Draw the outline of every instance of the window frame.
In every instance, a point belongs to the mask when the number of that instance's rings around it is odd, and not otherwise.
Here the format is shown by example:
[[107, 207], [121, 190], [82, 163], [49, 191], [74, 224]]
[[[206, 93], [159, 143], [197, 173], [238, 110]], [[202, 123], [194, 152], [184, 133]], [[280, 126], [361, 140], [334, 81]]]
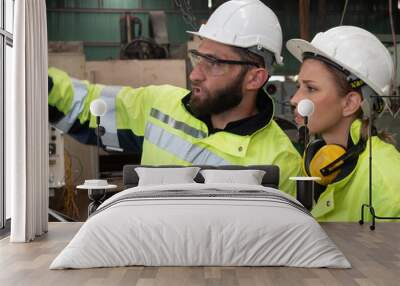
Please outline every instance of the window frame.
[[[6, 17], [5, 13], [6, 9], [6, 1], [11, 1], [13, 6], [12, 8], [13, 14], [14, 14], [15, 0], [0, 0], [0, 64], [1, 62], [0, 71], [0, 236], [4, 235], [4, 233], [9, 232], [10, 224], [10, 220], [7, 220], [6, 213], [6, 200], [5, 177], [5, 131], [5, 103], [6, 83], [5, 79], [6, 73], [6, 46], [13, 48], [13, 34], [7, 31], [6, 22]], [[10, 16], [14, 18], [14, 15]]]

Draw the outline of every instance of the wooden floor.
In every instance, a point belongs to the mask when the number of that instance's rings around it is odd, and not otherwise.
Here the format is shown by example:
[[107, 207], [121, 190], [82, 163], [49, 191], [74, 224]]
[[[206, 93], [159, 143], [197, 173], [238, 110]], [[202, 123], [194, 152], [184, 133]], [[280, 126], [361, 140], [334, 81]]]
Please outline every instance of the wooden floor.
[[0, 286], [35, 285], [50, 285], [54, 286], [65, 285], [71, 286], [80, 285], [133, 285], [142, 286], [165, 285], [169, 286], [188, 285], [254, 285], [258, 286], [265, 285], [378, 285], [386, 286], [400, 285], [400, 223], [378, 223], [376, 231], [370, 231], [367, 225], [361, 226], [352, 223], [344, 224], [335, 223], [323, 224], [323, 227], [343, 252], [352, 264], [353, 268], [348, 270], [336, 269], [312, 269], [281, 267], [132, 267], [77, 270], [48, 270], [50, 263], [79, 229], [82, 223], [50, 223], [48, 234], [29, 244], [10, 244], [8, 237], [0, 241]]

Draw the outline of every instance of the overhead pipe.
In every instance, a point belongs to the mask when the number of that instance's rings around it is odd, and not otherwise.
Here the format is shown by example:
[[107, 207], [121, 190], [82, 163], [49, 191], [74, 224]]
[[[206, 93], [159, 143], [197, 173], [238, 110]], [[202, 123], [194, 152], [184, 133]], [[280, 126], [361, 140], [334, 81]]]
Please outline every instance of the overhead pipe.
[[[142, 13], [140, 12], [148, 13], [153, 11], [156, 9], [142, 8], [127, 9], [123, 8], [48, 8], [47, 10], [48, 12], [69, 13], [102, 13], [109, 14], [138, 13]], [[173, 14], [181, 14], [180, 10], [172, 9], [166, 9], [168, 10], [162, 10], [166, 13]], [[209, 14], [209, 10], [196, 10], [198, 11], [193, 11], [193, 13], [200, 14]]]
[[310, 33], [309, 29], [310, 25], [309, 26], [310, 6], [310, 1], [308, 0], [299, 0], [299, 20], [300, 34], [300, 38], [301, 38], [308, 41], [310, 40]]

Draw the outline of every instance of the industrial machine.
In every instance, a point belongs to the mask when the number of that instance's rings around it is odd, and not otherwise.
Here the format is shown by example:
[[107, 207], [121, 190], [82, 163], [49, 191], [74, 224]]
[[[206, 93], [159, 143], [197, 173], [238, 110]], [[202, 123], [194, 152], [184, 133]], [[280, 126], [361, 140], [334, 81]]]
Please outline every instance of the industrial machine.
[[65, 177], [64, 156], [64, 143], [63, 132], [59, 130], [54, 127], [49, 127], [49, 189], [56, 189], [61, 188], [65, 186]]
[[120, 59], [161, 59], [167, 57], [167, 49], [155, 41], [155, 39], [150, 38], [142, 36], [143, 26], [141, 19], [129, 13], [127, 13], [120, 17], [121, 50], [120, 51]]

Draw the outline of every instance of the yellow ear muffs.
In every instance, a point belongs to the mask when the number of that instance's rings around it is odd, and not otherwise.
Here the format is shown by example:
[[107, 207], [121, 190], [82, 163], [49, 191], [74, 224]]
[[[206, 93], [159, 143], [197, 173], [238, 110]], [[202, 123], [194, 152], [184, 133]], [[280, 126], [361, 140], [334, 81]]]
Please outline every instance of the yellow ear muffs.
[[339, 175], [342, 176], [347, 172], [351, 172], [356, 165], [356, 161], [359, 155], [364, 151], [366, 144], [365, 140], [360, 139], [358, 143], [352, 146], [347, 150], [342, 146], [334, 144], [326, 144], [324, 140], [320, 139], [310, 142], [304, 152], [303, 161], [303, 171], [309, 176], [314, 176], [322, 179], [316, 183], [326, 186], [335, 180], [341, 171], [345, 171]]
[[[311, 176], [319, 177], [322, 179], [318, 183], [325, 186], [329, 184], [334, 181], [338, 174], [339, 174], [340, 170], [339, 168], [335, 171], [327, 175], [323, 175], [320, 170], [325, 167], [337, 159], [344, 155], [346, 151], [343, 147], [339, 145], [330, 144], [324, 146], [317, 151], [310, 163], [309, 169]], [[335, 168], [341, 166], [345, 162], [339, 161], [332, 167]]]
[[326, 145], [324, 141], [319, 139], [310, 143], [307, 147], [304, 154], [303, 161], [303, 168], [305, 172], [308, 176], [319, 177], [322, 179], [316, 183], [325, 186], [334, 181], [340, 170], [339, 166], [343, 165], [344, 162], [340, 160], [330, 167], [330, 168], [335, 170], [325, 175], [321, 173], [321, 169], [322, 169], [341, 157], [346, 153], [346, 149], [339, 145], [332, 144]]
[[304, 151], [303, 156], [303, 163], [302, 165], [304, 174], [308, 176], [311, 176], [309, 169], [310, 169], [310, 163], [314, 156], [317, 151], [321, 148], [326, 145], [325, 141], [321, 139], [316, 139], [316, 140], [309, 142], [307, 146]]

